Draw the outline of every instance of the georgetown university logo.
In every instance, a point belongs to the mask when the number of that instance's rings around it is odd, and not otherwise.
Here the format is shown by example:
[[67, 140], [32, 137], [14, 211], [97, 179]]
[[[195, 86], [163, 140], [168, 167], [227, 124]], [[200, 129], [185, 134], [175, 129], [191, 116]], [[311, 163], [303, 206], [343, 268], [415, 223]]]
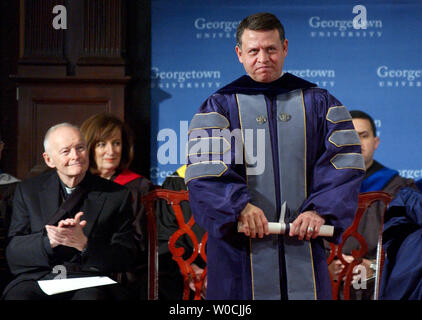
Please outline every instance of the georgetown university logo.
[[221, 85], [220, 78], [221, 80], [221, 72], [218, 70], [183, 70], [179, 71], [161, 70], [157, 67], [153, 67], [151, 71], [151, 88], [170, 89], [218, 89]]
[[213, 19], [208, 19], [204, 17], [197, 17], [193, 22], [194, 27], [196, 32], [196, 39], [201, 39], [205, 40], [214, 39], [236, 39], [236, 31], [240, 21], [232, 21]]
[[422, 69], [415, 69], [391, 68], [385, 65], [381, 65], [376, 69], [376, 73], [379, 80], [378, 82], [378, 86], [384, 88], [397, 88], [401, 87], [418, 88], [422, 88]]
[[315, 83], [318, 87], [325, 88], [331, 88], [335, 86], [336, 73], [334, 69], [294, 69], [285, 71], [288, 72], [298, 77], [303, 78], [311, 82]]
[[[357, 16], [351, 13], [350, 18], [338, 19], [331, 19], [319, 16], [313, 16], [308, 19], [308, 24], [310, 28], [310, 36], [313, 38], [363, 38], [361, 39], [370, 38], [380, 38], [382, 35], [382, 31], [383, 25], [382, 20], [365, 20], [362, 22], [358, 14]], [[354, 13], [358, 13], [360, 11], [353, 11]]]

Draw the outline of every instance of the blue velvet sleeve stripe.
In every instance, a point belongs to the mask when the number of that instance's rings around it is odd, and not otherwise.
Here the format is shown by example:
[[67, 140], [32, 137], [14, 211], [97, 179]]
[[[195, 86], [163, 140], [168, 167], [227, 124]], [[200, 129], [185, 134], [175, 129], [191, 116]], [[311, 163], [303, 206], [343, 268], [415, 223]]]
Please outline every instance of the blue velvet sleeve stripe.
[[349, 130], [339, 130], [333, 131], [328, 140], [337, 147], [341, 147], [355, 145], [360, 145], [360, 139], [356, 131], [352, 129], [347, 129]]
[[337, 123], [345, 121], [351, 121], [352, 119], [351, 115], [350, 114], [345, 106], [334, 106], [329, 108], [326, 117], [326, 119], [332, 123]]

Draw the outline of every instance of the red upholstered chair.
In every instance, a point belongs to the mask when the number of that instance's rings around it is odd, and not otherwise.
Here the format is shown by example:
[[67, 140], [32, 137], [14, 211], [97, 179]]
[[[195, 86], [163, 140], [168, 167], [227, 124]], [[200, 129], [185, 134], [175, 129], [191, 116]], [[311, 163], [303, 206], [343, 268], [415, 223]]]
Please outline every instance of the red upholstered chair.
[[[149, 244], [148, 253], [149, 266], [148, 271], [149, 272], [148, 279], [149, 286], [148, 291], [148, 300], [158, 300], [158, 253], [157, 230], [155, 211], [155, 201], [159, 199], [163, 199], [171, 206], [176, 217], [179, 228], [169, 239], [169, 249], [172, 254], [173, 258], [178, 264], [184, 280], [184, 286], [183, 299], [188, 301], [190, 294], [189, 282], [192, 278], [195, 288], [195, 294], [194, 299], [197, 300], [201, 299], [201, 293], [206, 277], [206, 267], [199, 278], [197, 278], [192, 268], [192, 264], [199, 254], [206, 263], [206, 254], [205, 250], [207, 239], [207, 232], [200, 241], [192, 230], [192, 227], [195, 223], [193, 216], [186, 223], [180, 204], [183, 201], [189, 201], [189, 195], [187, 191], [175, 191], [163, 189], [157, 189], [152, 191], [142, 198], [146, 209], [148, 228], [148, 240]], [[176, 247], [176, 243], [177, 239], [186, 234], [191, 239], [193, 246], [193, 251], [190, 257], [186, 259], [182, 258], [186, 250], [182, 247]]]
[[[344, 301], [350, 299], [350, 288], [352, 284], [354, 267], [361, 263], [367, 252], [368, 248], [366, 241], [358, 231], [359, 222], [371, 204], [377, 201], [381, 201], [384, 202], [384, 211], [378, 235], [377, 254], [377, 270], [375, 276], [375, 287], [374, 300], [378, 299], [379, 288], [384, 260], [384, 252], [382, 248], [382, 239], [383, 221], [384, 215], [388, 205], [392, 199], [392, 196], [384, 192], [368, 192], [359, 194], [358, 201], [358, 206], [355, 217], [352, 224], [343, 234], [341, 242], [338, 246], [330, 242], [331, 252], [327, 260], [329, 265], [336, 258], [338, 259], [346, 266], [339, 275], [337, 279], [344, 279], [343, 292]], [[356, 238], [359, 242], [360, 246], [360, 250], [352, 250], [353, 261], [349, 263], [344, 260], [341, 253], [346, 240], [351, 237]], [[332, 292], [334, 301], [338, 299], [341, 288], [342, 281], [338, 281], [330, 275], [332, 286]]]

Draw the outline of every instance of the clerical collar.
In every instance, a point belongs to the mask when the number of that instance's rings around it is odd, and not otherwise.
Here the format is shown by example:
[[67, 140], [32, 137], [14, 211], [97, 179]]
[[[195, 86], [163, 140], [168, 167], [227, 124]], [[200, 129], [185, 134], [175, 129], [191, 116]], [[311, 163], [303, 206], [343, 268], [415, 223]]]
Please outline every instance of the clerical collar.
[[78, 187], [79, 185], [76, 186], [72, 188], [70, 188], [63, 183], [59, 177], [60, 184], [62, 188], [62, 189], [65, 193], [65, 194], [69, 195], [75, 191]]
[[375, 160], [373, 160], [373, 162], [371, 166], [366, 170], [365, 175], [365, 179], [369, 177], [376, 172], [385, 167]]

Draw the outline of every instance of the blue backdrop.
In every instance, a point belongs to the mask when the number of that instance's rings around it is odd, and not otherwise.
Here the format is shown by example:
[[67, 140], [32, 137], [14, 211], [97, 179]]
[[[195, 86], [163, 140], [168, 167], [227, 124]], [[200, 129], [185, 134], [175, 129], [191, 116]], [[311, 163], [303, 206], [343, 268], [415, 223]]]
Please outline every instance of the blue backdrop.
[[[284, 25], [289, 45], [284, 70], [311, 81], [328, 90], [350, 109], [361, 109], [374, 117], [381, 143], [374, 157], [385, 165], [398, 170], [402, 176], [422, 179], [422, 147], [420, 122], [422, 118], [422, 40], [420, 34], [422, 30], [422, 0], [395, 1], [344, 1], [340, 4], [335, 1], [300, 1], [279, 3], [283, 1], [219, 0], [152, 0], [152, 71], [151, 81], [152, 113], [151, 178], [154, 183], [161, 184], [166, 176], [186, 162], [184, 156], [188, 124], [203, 101], [212, 93], [245, 73], [235, 54], [235, 39], [236, 27], [243, 18], [253, 13], [266, 11], [274, 13]], [[355, 29], [352, 22], [363, 15], [365, 10], [367, 21], [366, 29]], [[360, 10], [352, 12], [355, 5], [361, 5]]]

